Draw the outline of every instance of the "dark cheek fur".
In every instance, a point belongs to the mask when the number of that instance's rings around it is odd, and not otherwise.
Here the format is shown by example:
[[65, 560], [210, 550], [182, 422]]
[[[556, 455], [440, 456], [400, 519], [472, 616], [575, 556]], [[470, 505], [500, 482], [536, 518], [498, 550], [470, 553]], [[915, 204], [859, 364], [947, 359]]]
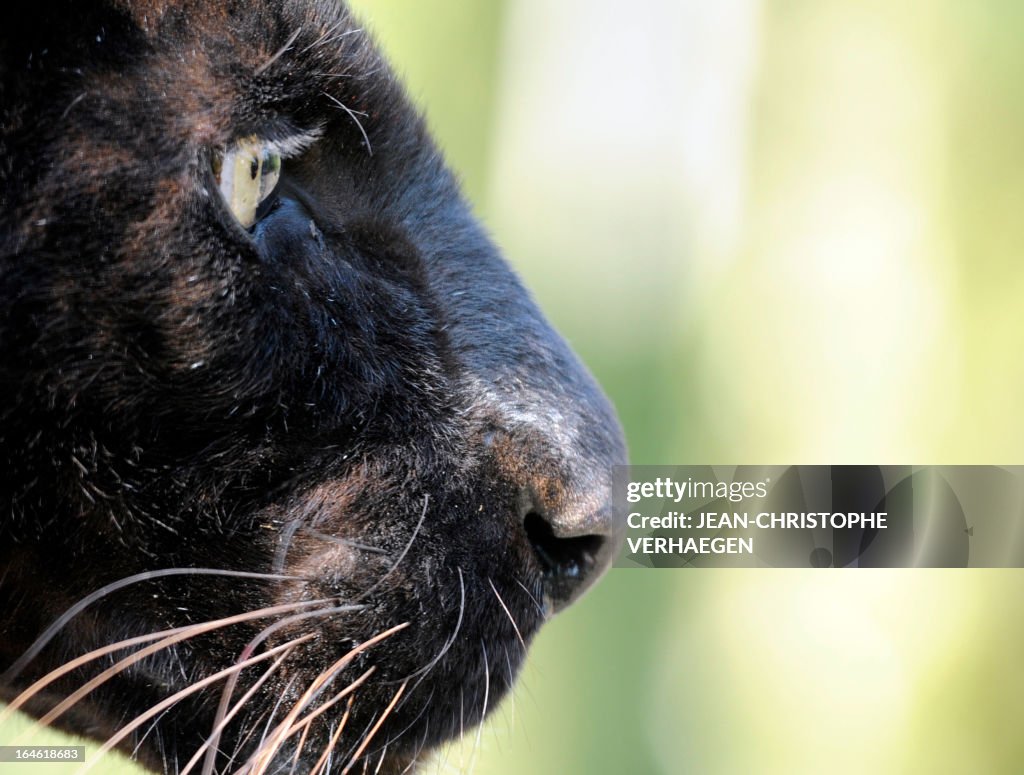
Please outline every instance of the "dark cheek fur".
[[[300, 736], [280, 742], [278, 754], [313, 766], [344, 716], [347, 725], [333, 742], [339, 761], [387, 752], [381, 772], [400, 772], [423, 751], [479, 722], [511, 686], [533, 634], [550, 614], [573, 601], [608, 564], [616, 548], [608, 510], [610, 468], [625, 456], [613, 410], [476, 224], [429, 136], [370, 42], [342, 7], [313, 0], [266, 0], [260, 4], [131, 2], [42, 0], [31, 17], [13, 13], [0, 41], [0, 407], [0, 668], [2, 696], [10, 700], [35, 679], [82, 653], [130, 637], [243, 615], [243, 620], [184, 638], [123, 669], [55, 723], [100, 739], [115, 735], [124, 721], [246, 657], [285, 655], [221, 734], [217, 747], [245, 758], [259, 747], [249, 731], [300, 704], [320, 679], [329, 685], [295, 714], [338, 702]], [[248, 235], [231, 220], [207, 169], [212, 149], [254, 132], [276, 137], [313, 128], [323, 135], [307, 153], [286, 163], [281, 202]], [[184, 764], [211, 735], [221, 698], [220, 687], [182, 697], [145, 737], [145, 726], [119, 744], [155, 769]], [[58, 680], [24, 707], [39, 716], [115, 658], [105, 657]], [[93, 591], [127, 578], [171, 569], [113, 590], [67, 621], [59, 618]], [[234, 699], [256, 686], [268, 660], [239, 674]], [[62, 628], [26, 662], [23, 655], [56, 619]]]

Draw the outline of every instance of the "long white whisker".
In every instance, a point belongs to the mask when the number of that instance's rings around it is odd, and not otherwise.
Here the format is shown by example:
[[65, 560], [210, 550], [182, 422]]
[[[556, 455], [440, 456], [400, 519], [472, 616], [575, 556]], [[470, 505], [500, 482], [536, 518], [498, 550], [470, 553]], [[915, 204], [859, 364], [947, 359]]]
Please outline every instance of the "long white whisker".
[[286, 738], [296, 733], [300, 728], [309, 729], [313, 721], [327, 711], [335, 704], [347, 696], [352, 695], [353, 691], [363, 684], [376, 670], [376, 666], [371, 666], [361, 675], [349, 684], [340, 692], [332, 698], [294, 723], [286, 736]]
[[180, 771], [177, 775], [187, 775], [207, 750], [213, 751], [215, 757], [217, 752], [216, 745], [219, 741], [221, 732], [242, 708], [245, 704], [262, 686], [293, 651], [287, 649], [263, 674], [232, 708], [220, 720], [214, 731]]
[[[274, 719], [280, 709], [298, 676], [293, 676], [288, 682], [283, 689], [267, 719], [263, 732], [257, 745], [257, 750], [263, 746], [271, 730]], [[238, 754], [242, 749], [242, 741], [240, 743], [232, 757], [223, 770], [228, 771]], [[247, 735], [244, 742], [247, 742], [249, 736]]]
[[527, 647], [519, 628], [513, 616], [495, 586], [492, 580], [488, 576], [488, 582], [498, 601], [501, 607], [504, 611], [512, 625], [517, 637], [525, 652]]
[[308, 527], [302, 529], [305, 533], [321, 540], [346, 546], [370, 553], [386, 555], [387, 550], [354, 541], [343, 537], [330, 535]]
[[509, 693], [509, 702], [511, 717], [512, 717], [510, 726], [515, 728], [516, 712], [516, 695], [514, 690], [515, 678], [515, 672], [512, 666], [511, 660], [507, 646], [503, 646], [503, 649], [508, 670], [508, 686], [511, 690]]
[[125, 587], [142, 582], [177, 575], [210, 575], [278, 581], [301, 580], [296, 576], [204, 568], [169, 568], [136, 574], [106, 585], [90, 594], [62, 613], [0, 677], [0, 684], [10, 685], [27, 665], [67, 623], [93, 603], [102, 598]]
[[[253, 654], [256, 648], [276, 631], [295, 622], [314, 617], [323, 618], [338, 613], [359, 609], [363, 606], [343, 605], [294, 615], [274, 623], [265, 628], [252, 639], [243, 649], [239, 657], [239, 661], [243, 661]], [[211, 734], [210, 744], [203, 770], [203, 775], [212, 775], [215, 763], [220, 733], [217, 729], [226, 711], [239, 677], [237, 673], [225, 683], [214, 722], [215, 731]]]
[[331, 735], [327, 745], [321, 756], [311, 771], [311, 775], [318, 775], [324, 768], [328, 766], [331, 760], [333, 752], [350, 716], [350, 712], [355, 695], [351, 695], [346, 710], [336, 729]]
[[387, 754], [388, 746], [386, 744], [383, 748], [376, 767], [374, 771], [373, 775], [379, 775], [382, 766]]
[[[134, 748], [133, 748], [131, 756], [135, 758], [143, 743], [149, 735], [156, 730], [160, 721], [169, 711], [169, 708], [153, 720], [146, 732], [139, 737]], [[157, 732], [157, 736], [159, 737], [159, 732]]]
[[95, 757], [76, 772], [81, 773], [89, 771], [109, 751], [141, 724], [172, 705], [235, 672], [271, 658], [282, 651], [292, 648], [315, 637], [312, 633], [271, 649], [241, 664], [234, 665], [217, 672], [164, 699], [126, 725], [122, 727], [103, 744]]
[[447, 640], [437, 655], [432, 658], [430, 662], [402, 679], [404, 682], [420, 675], [420, 680], [413, 685], [414, 690], [424, 680], [427, 675], [440, 661], [450, 649], [454, 643], [462, 626], [466, 600], [465, 593], [465, 587], [462, 568], [457, 566], [460, 586], [460, 604], [457, 622], [452, 634]]
[[399, 566], [411, 548], [424, 522], [428, 507], [429, 501], [429, 494], [424, 496], [424, 503], [422, 511], [416, 526], [409, 540], [398, 557], [389, 569], [372, 585], [366, 590], [354, 598], [353, 602], [358, 602], [368, 596], [380, 586]]
[[460, 773], [464, 771], [465, 721], [465, 687], [463, 686], [460, 691], [459, 726], [459, 767]]
[[289, 51], [302, 32], [302, 28], [300, 25], [292, 34], [284, 45], [279, 49], [265, 62], [254, 71], [254, 76], [262, 75], [268, 69], [285, 54]]
[[368, 135], [365, 129], [357, 116], [357, 112], [346, 106], [343, 102], [327, 92], [322, 92], [325, 96], [349, 115], [358, 127], [361, 133], [369, 155], [374, 156]]
[[515, 582], [520, 586], [530, 599], [532, 601], [538, 612], [542, 617], [546, 617], [544, 608], [531, 591], [517, 578], [515, 578]]
[[[324, 34], [320, 39], [303, 50], [304, 54], [312, 49], [321, 47], [338, 42], [346, 37], [362, 32], [361, 28], [333, 34]], [[336, 29], [341, 23], [335, 25]]]
[[0, 712], [0, 723], [45, 687], [81, 666], [111, 653], [136, 644], [162, 639], [157, 643], [135, 652], [91, 680], [55, 707], [38, 722], [37, 726], [48, 724], [58, 717], [86, 694], [122, 670], [149, 655], [176, 643], [220, 628], [247, 621], [289, 612], [304, 607], [323, 604], [324, 599], [279, 605], [207, 622], [185, 626], [129, 639], [97, 649], [68, 662], [39, 679], [25, 690]]
[[291, 734], [297, 716], [338, 673], [355, 659], [359, 654], [409, 626], [409, 622], [404, 622], [383, 632], [352, 649], [319, 675], [311, 684], [271, 735], [266, 744], [260, 748], [238, 772], [250, 771], [255, 775], [263, 775], [285, 739]]
[[[228, 770], [234, 762], [240, 752], [248, 742], [255, 734], [260, 724], [266, 719], [268, 724], [272, 721], [273, 715], [265, 711], [259, 715], [248, 724], [248, 731], [236, 741], [235, 746], [228, 761], [225, 763], [224, 770]], [[294, 676], [287, 685], [289, 687], [294, 680]], [[280, 697], [275, 705], [275, 709], [280, 702], [281, 699]]]
[[477, 727], [469, 769], [470, 775], [474, 772], [482, 736], [483, 723], [487, 712], [489, 699], [490, 683], [490, 667], [485, 643], [481, 639], [480, 643], [482, 651], [484, 670], [484, 676], [485, 680], [483, 705], [479, 723]]
[[343, 769], [341, 775], [347, 775], [366, 750], [374, 737], [393, 710], [407, 687], [407, 682], [401, 685], [390, 702], [381, 715], [381, 716], [364, 739], [350, 760], [349, 764]]

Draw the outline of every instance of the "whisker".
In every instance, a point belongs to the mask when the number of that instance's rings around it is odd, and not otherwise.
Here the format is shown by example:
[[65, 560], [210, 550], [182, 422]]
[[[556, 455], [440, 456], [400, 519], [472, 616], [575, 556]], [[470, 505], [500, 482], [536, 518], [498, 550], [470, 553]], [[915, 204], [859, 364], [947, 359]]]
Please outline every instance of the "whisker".
[[262, 775], [270, 764], [283, 742], [290, 734], [296, 718], [306, 705], [314, 699], [322, 688], [361, 653], [409, 626], [410, 622], [404, 622], [383, 632], [352, 649], [319, 675], [311, 684], [278, 726], [274, 730], [266, 744], [253, 754], [239, 772], [250, 771], [255, 775]]
[[301, 728], [308, 731], [313, 721], [329, 709], [340, 700], [352, 694], [354, 690], [363, 684], [376, 670], [376, 666], [371, 666], [369, 669], [347, 686], [344, 690], [328, 701], [293, 724], [285, 738], [292, 736]]
[[[224, 766], [224, 770], [227, 771], [237, 758], [239, 753], [250, 739], [254, 736], [259, 725], [265, 719], [267, 719], [267, 724], [271, 723], [273, 717], [273, 713], [263, 712], [250, 723], [248, 731], [236, 741], [235, 746], [230, 757]], [[283, 698], [279, 697], [277, 703], [275, 703], [275, 709], [279, 705]], [[294, 676], [286, 686], [289, 688], [294, 681]]]
[[50, 672], [32, 684], [6, 706], [0, 710], [0, 724], [8, 720], [13, 713], [30, 700], [36, 694], [54, 681], [84, 664], [113, 652], [143, 643], [150, 642], [190, 628], [190, 626], [174, 628], [123, 640], [90, 652], [75, 659]]
[[324, 39], [335, 34], [349, 20], [346, 16], [335, 21], [322, 30], [321, 33], [314, 42], [303, 49], [299, 54], [305, 54], [322, 43]]
[[459, 769], [461, 773], [464, 769], [464, 754], [463, 750], [465, 742], [465, 721], [464, 716], [465, 694], [465, 687], [463, 686], [460, 690], [459, 728]]
[[[158, 728], [159, 723], [169, 710], [165, 710], [164, 712], [154, 719], [144, 734], [139, 737], [131, 753], [131, 757], [135, 758], [142, 745], [146, 738]], [[159, 732], [157, 731], [157, 735], [159, 738]]]
[[350, 71], [345, 71], [343, 72], [319, 72], [313, 73], [316, 77], [324, 79], [335, 79], [352, 78], [356, 76]]
[[411, 548], [424, 522], [428, 507], [429, 501], [429, 494], [424, 496], [424, 505], [419, 519], [410, 539], [388, 571], [366, 590], [354, 598], [353, 602], [358, 602], [368, 596], [380, 586], [399, 566]]
[[[257, 745], [257, 750], [263, 745], [270, 732], [272, 723], [292, 686], [295, 682], [298, 676], [293, 676], [284, 687], [273, 708], [267, 717], [263, 732]], [[236, 744], [236, 748], [230, 760], [225, 766], [224, 771], [228, 771], [236, 758], [255, 731], [255, 726], [247, 735]]]
[[532, 592], [517, 578], [515, 578], [515, 582], [522, 588], [534, 605], [542, 618], [547, 618], [544, 606], [540, 603]]
[[301, 577], [286, 575], [204, 568], [170, 568], [136, 574], [111, 583], [88, 595], [59, 616], [33, 643], [0, 677], [0, 684], [10, 684], [32, 660], [68, 622], [93, 603], [106, 596], [125, 587], [142, 582], [177, 575], [209, 575], [279, 581], [292, 580], [301, 580]]
[[[66, 698], [38, 721], [40, 725], [47, 726], [90, 692], [130, 666], [137, 663], [146, 657], [181, 641], [237, 622], [221, 620], [192, 626], [191, 630], [170, 636], [152, 645], [135, 652], [93, 678]], [[238, 619], [238, 617], [229, 617], [228, 619]], [[245, 664], [244, 660], [236, 664]], [[289, 608], [295, 604], [288, 604]]]
[[361, 543], [345, 538], [337, 536], [333, 536], [308, 527], [303, 530], [310, 535], [325, 541], [336, 543], [370, 553], [380, 554], [384, 555], [388, 554], [387, 550]]
[[388, 705], [383, 712], [381, 716], [368, 733], [350, 760], [349, 764], [342, 770], [341, 775], [347, 775], [358, 760], [366, 750], [374, 737], [395, 707], [407, 687], [407, 682], [401, 685]]
[[356, 77], [361, 80], [367, 81], [379, 73], [385, 70], [385, 66], [381, 65], [368, 71], [360, 72]]
[[[402, 738], [423, 716], [428, 711], [435, 692], [432, 690], [414, 718], [402, 729], [389, 738], [386, 746]], [[406, 693], [399, 707], [408, 702], [418, 685], [418, 682]]]
[[[278, 630], [302, 620], [314, 617], [322, 618], [337, 613], [359, 609], [363, 606], [342, 605], [330, 608], [317, 610], [294, 615], [276, 622], [265, 628], [252, 639], [243, 649], [238, 659], [242, 662], [254, 653], [256, 648], [271, 635]], [[225, 714], [239, 677], [237, 673], [227, 681], [222, 691], [221, 698], [214, 721], [215, 730], [211, 735], [211, 743], [203, 770], [203, 775], [212, 775], [220, 733], [216, 728]]]
[[342, 732], [347, 724], [354, 699], [354, 695], [349, 697], [345, 713], [339, 723], [337, 728], [331, 736], [325, 749], [312, 770], [310, 775], [318, 775], [321, 771], [328, 763], [335, 748]]
[[[74, 659], [40, 678], [15, 698], [7, 707], [0, 711], [0, 723], [48, 685], [81, 666], [111, 653], [128, 647], [162, 638], [160, 642], [135, 652], [96, 677], [63, 701], [38, 722], [37, 726], [45, 725], [60, 715], [91, 690], [125, 668], [153, 653], [183, 640], [234, 624], [287, 612], [313, 605], [321, 605], [329, 600], [317, 600], [278, 605], [203, 623], [194, 624], [128, 639], [94, 650]], [[75, 701], [69, 703], [73, 696]]]
[[75, 106], [76, 105], [88, 96], [88, 92], [83, 92], [75, 97], [68, 105], [64, 110], [61, 115], [61, 120], [64, 120]]
[[470, 775], [473, 773], [476, 763], [482, 737], [483, 723], [487, 712], [489, 699], [490, 685], [490, 666], [485, 643], [481, 638], [480, 645], [482, 650], [484, 669], [484, 678], [485, 680], [483, 704], [479, 723], [477, 727], [469, 769]]
[[273, 572], [278, 572], [282, 571], [285, 565], [292, 541], [301, 524], [299, 520], [291, 520], [285, 522], [282, 528], [278, 542], [278, 547], [275, 553], [275, 558], [272, 566]]
[[[462, 568], [457, 566], [460, 586], [460, 603], [458, 617], [453, 633], [442, 647], [438, 654], [433, 657], [429, 663], [400, 680], [406, 681], [421, 675], [420, 680], [413, 686], [413, 690], [424, 680], [426, 676], [440, 661], [450, 649], [454, 643], [462, 625], [466, 602], [464, 578]], [[389, 683], [396, 683], [399, 681], [393, 681]]]
[[361, 133], [369, 155], [372, 157], [373, 153], [369, 138], [366, 131], [358, 117], [357, 112], [346, 106], [343, 102], [327, 92], [322, 92], [325, 96], [349, 115], [358, 127]]
[[300, 25], [292, 34], [284, 45], [279, 49], [265, 62], [256, 69], [253, 74], [255, 76], [260, 76], [285, 54], [289, 51], [302, 32], [302, 28]]
[[[426, 742], [429, 737], [430, 725], [428, 720], [424, 725], [424, 733], [418, 742], [415, 748], [414, 753], [409, 764], [403, 769], [401, 775], [412, 772], [414, 767], [416, 767], [421, 755], [426, 748]], [[450, 747], [446, 747], [443, 761], [447, 763], [447, 758], [449, 754]]]
[[515, 672], [512, 666], [508, 647], [503, 645], [503, 650], [508, 671], [508, 687], [511, 691], [508, 692], [509, 700], [505, 705], [509, 708], [511, 719], [509, 726], [514, 729], [516, 722], [516, 693], [514, 689], [515, 683]]
[[296, 749], [291, 770], [293, 772], [298, 763], [300, 756], [313, 721], [346, 696], [349, 696], [349, 701], [342, 719], [343, 724], [348, 719], [354, 697], [354, 690], [364, 683], [372, 673], [376, 672], [376, 666], [371, 666], [367, 671], [349, 685], [341, 692], [318, 708], [301, 719], [294, 724], [283, 739], [285, 740], [295, 734], [301, 728], [302, 734]]
[[488, 576], [488, 582], [498, 601], [501, 607], [504, 611], [512, 625], [517, 637], [525, 652], [527, 647], [519, 628], [510, 611], [495, 586], [491, 578]]
[[388, 746], [389, 745], [385, 745], [382, 751], [375, 769], [373, 775], [379, 775], [382, 766], [387, 754]]
[[[323, 671], [294, 705], [282, 721], [274, 729], [270, 736], [265, 738], [257, 749], [236, 773], [250, 772], [259, 775], [265, 772], [290, 736], [303, 729], [302, 739], [303, 744], [313, 718], [311, 713], [302, 721], [295, 723], [295, 716], [319, 695], [320, 690], [330, 682], [344, 666]], [[335, 700], [353, 693], [359, 682], [354, 682], [341, 691]], [[302, 748], [297, 748], [296, 757], [300, 757]], [[327, 706], [335, 704], [331, 701]]]
[[400, 775], [407, 775], [412, 772], [414, 767], [417, 765], [419, 757], [423, 747], [422, 742], [417, 744], [415, 752], [409, 763], [401, 771]]
[[289, 771], [289, 775], [294, 775], [297, 766], [301, 757], [301, 753], [305, 746], [309, 731], [312, 727], [310, 725], [306, 725], [303, 729], [302, 734], [296, 747], [292, 765]]
[[334, 32], [347, 20], [343, 20], [333, 26], [315, 42], [304, 49], [302, 53], [308, 53], [311, 49], [321, 47], [338, 42], [346, 37], [356, 34], [361, 33], [362, 29], [358, 29], [348, 30], [344, 32]]
[[102, 745], [96, 756], [78, 772], [84, 773], [91, 769], [108, 752], [142, 723], [187, 697], [231, 674], [271, 658], [282, 651], [288, 650], [315, 637], [315, 633], [311, 633], [273, 648], [242, 663], [221, 670], [164, 699], [126, 725], [122, 727]]
[[186, 764], [184, 768], [179, 771], [178, 775], [187, 775], [207, 750], [213, 751], [215, 757], [217, 750], [216, 746], [222, 731], [242, 708], [245, 704], [262, 686], [292, 652], [292, 649], [285, 651], [264, 673], [220, 721], [213, 733], [194, 754]]

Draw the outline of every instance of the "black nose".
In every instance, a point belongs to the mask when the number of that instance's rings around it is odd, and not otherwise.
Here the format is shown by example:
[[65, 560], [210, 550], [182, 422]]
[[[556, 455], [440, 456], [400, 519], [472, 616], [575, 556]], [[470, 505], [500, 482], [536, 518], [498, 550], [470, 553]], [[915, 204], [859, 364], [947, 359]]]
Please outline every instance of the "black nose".
[[540, 570], [547, 603], [555, 613], [578, 599], [610, 566], [619, 545], [613, 527], [611, 515], [610, 486], [601, 481], [599, 485], [592, 484], [586, 497], [575, 493], [566, 499], [562, 490], [557, 497], [538, 496], [534, 489], [525, 500], [523, 526]]
[[557, 536], [548, 520], [534, 512], [529, 512], [523, 521], [526, 533], [541, 569], [545, 594], [554, 611], [560, 610], [578, 598], [604, 571], [612, 560], [609, 537], [593, 534], [565, 537]]

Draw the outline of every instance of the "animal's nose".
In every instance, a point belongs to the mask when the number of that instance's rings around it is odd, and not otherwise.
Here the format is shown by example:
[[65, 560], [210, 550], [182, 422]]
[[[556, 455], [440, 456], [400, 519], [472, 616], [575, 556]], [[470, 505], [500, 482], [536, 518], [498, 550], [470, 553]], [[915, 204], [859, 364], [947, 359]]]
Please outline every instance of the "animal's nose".
[[581, 596], [610, 566], [619, 545], [612, 527], [609, 504], [608, 515], [579, 522], [572, 519], [565, 519], [563, 514], [549, 512], [542, 506], [536, 506], [524, 515], [523, 526], [542, 573], [544, 593], [553, 611], [561, 610]]
[[546, 605], [552, 613], [561, 610], [579, 598], [611, 565], [621, 545], [622, 531], [617, 529], [613, 520], [611, 483], [613, 465], [624, 462], [624, 453], [616, 425], [604, 433], [606, 440], [598, 452], [593, 447], [584, 455], [576, 444], [560, 447], [552, 443], [549, 434], [532, 428], [523, 433], [522, 428], [501, 446], [504, 453], [500, 457], [520, 492], [519, 511], [524, 536], [530, 547], [541, 576]]

